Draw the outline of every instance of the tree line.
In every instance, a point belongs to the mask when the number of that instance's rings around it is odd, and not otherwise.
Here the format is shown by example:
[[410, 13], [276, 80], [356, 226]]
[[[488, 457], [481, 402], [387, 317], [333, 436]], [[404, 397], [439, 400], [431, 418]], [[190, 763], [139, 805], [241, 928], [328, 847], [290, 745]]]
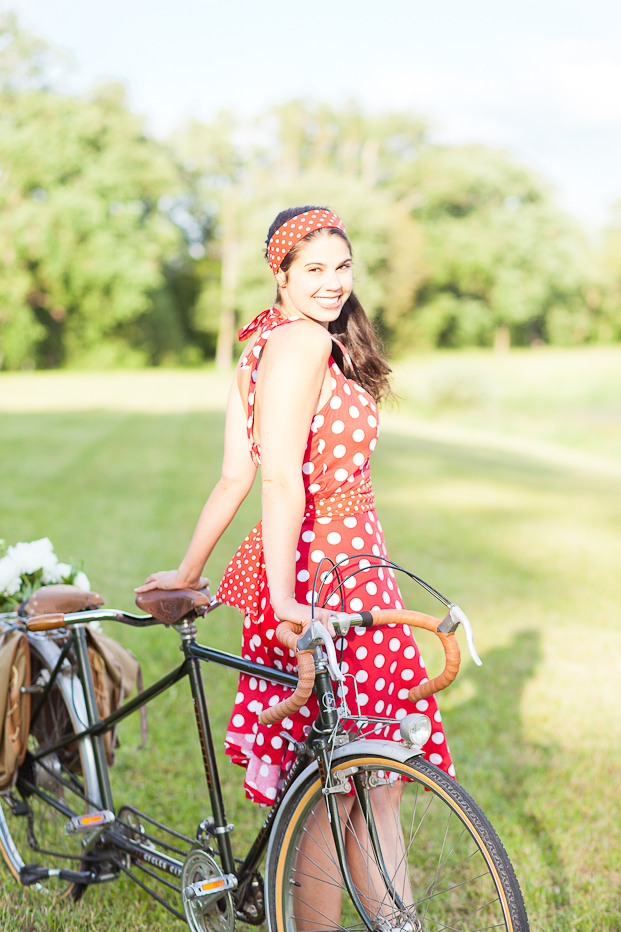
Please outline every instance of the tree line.
[[107, 84], [79, 97], [61, 92], [55, 83], [59, 58], [41, 41], [23, 31], [12, 14], [0, 18], [0, 364], [4, 369], [80, 366], [198, 365], [214, 357], [222, 369], [231, 365], [237, 327], [272, 302], [274, 286], [263, 253], [266, 230], [279, 209], [294, 204], [328, 205], [344, 218], [355, 250], [356, 289], [390, 351], [402, 353], [412, 348], [609, 342], [621, 339], [621, 218], [595, 242], [556, 204], [549, 183], [506, 151], [480, 145], [432, 146], [425, 123], [409, 112], [369, 114], [353, 102], [341, 107], [295, 99], [249, 120], [223, 111], [210, 122], [189, 121], [161, 142], [146, 135], [142, 119], [130, 110], [122, 84]]

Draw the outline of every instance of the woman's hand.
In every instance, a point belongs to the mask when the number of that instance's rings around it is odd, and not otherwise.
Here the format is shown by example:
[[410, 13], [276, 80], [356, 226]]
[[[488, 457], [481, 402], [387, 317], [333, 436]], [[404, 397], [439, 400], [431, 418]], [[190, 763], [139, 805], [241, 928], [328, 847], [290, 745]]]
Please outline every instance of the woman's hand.
[[[302, 626], [302, 632], [305, 632], [310, 625], [313, 618], [310, 606], [296, 601], [293, 597], [282, 600], [277, 607], [273, 604], [274, 611], [277, 618], [281, 621], [288, 621]], [[323, 608], [315, 607], [314, 614], [314, 619], [323, 623], [332, 637], [336, 637], [336, 633], [333, 625], [329, 620], [331, 612]]]
[[210, 582], [208, 578], [199, 575], [196, 579], [189, 579], [181, 574], [179, 570], [172, 570], [168, 571], [159, 571], [148, 576], [144, 584], [135, 588], [135, 592], [140, 593], [155, 589], [169, 590], [180, 589], [192, 589], [197, 590], [209, 586]]

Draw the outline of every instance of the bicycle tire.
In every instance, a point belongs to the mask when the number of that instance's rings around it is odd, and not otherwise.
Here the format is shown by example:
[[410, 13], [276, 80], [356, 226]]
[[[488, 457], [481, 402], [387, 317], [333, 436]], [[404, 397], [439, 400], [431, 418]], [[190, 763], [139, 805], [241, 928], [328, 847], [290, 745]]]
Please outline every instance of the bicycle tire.
[[[434, 932], [443, 928], [465, 932], [492, 928], [515, 932], [528, 932], [529, 926], [522, 895], [512, 865], [493, 827], [475, 802], [452, 778], [419, 756], [403, 761], [403, 754], [392, 757], [361, 751], [340, 756], [335, 771], [358, 768], [349, 778], [350, 793], [337, 795], [347, 846], [348, 866], [358, 868], [356, 889], [372, 918], [374, 928], [388, 932]], [[317, 769], [298, 780], [284, 800], [273, 829], [267, 857], [267, 913], [270, 932], [307, 932], [332, 929], [365, 932], [365, 925], [346, 892], [325, 818], [325, 802]], [[379, 854], [374, 853], [368, 829], [373, 819], [361, 816], [365, 795], [384, 841], [380, 839]], [[382, 881], [380, 863], [382, 858], [389, 885]], [[340, 913], [333, 904], [341, 897]]]
[[[80, 815], [100, 807], [100, 794], [91, 741], [86, 738], [42, 759], [41, 763], [34, 762], [30, 755], [51, 746], [64, 737], [83, 729], [88, 721], [81, 682], [69, 667], [58, 676], [30, 733], [26, 758], [11, 789], [0, 796], [0, 853], [13, 876], [19, 881], [21, 867], [35, 863], [40, 867], [81, 870], [81, 838], [65, 836], [66, 816], [37, 796], [28, 787], [34, 785]], [[31, 654], [31, 683], [43, 685], [54, 667], [60, 654], [60, 648], [48, 637], [30, 635], [29, 639]], [[67, 883], [54, 878], [37, 883], [36, 889], [78, 901], [86, 888], [85, 884]], [[32, 714], [37, 706], [37, 693], [33, 693]]]

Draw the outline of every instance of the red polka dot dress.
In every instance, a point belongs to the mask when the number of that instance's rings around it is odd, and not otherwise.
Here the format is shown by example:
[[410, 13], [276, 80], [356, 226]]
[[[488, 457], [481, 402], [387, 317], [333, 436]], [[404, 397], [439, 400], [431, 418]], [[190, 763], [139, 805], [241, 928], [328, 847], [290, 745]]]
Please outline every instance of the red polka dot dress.
[[[387, 557], [382, 528], [374, 508], [369, 461], [379, 435], [378, 412], [372, 397], [355, 382], [345, 377], [332, 357], [329, 361], [332, 395], [312, 421], [302, 469], [307, 500], [297, 551], [296, 601], [311, 604], [316, 571], [320, 567], [318, 604], [352, 612], [382, 608], [404, 608], [393, 569], [376, 565], [378, 557]], [[399, 720], [416, 708], [431, 717], [432, 735], [424, 749], [426, 757], [451, 775], [455, 775], [437, 704], [432, 696], [413, 705], [408, 698], [409, 689], [427, 679], [424, 663], [409, 626], [389, 626], [378, 629], [352, 628], [346, 637], [337, 639], [336, 646], [343, 672], [355, 676], [356, 688], [350, 676], [343, 687], [350, 710], [356, 710], [356, 695], [362, 714], [387, 716]], [[280, 733], [286, 730], [295, 741], [304, 740], [319, 710], [315, 696], [297, 713], [270, 727], [258, 724], [258, 712], [281, 701], [291, 690], [262, 678], [241, 674], [226, 738], [226, 750], [234, 762], [247, 768], [245, 787], [248, 798], [263, 804], [272, 804], [296, 755]], [[247, 536], [230, 562], [218, 590], [217, 598], [243, 612], [242, 656], [256, 663], [295, 673], [298, 668], [293, 654], [274, 637], [278, 623], [271, 606], [263, 555], [261, 522]], [[298, 318], [285, 318], [274, 308], [260, 315], [242, 334], [242, 339], [258, 328], [261, 334], [239, 364], [251, 370], [248, 404], [248, 433], [251, 455], [258, 466], [261, 453], [252, 439], [254, 394], [257, 370], [264, 344], [276, 327], [295, 323]], [[380, 725], [377, 732], [381, 737], [399, 740], [399, 727]], [[324, 556], [339, 564], [339, 580]], [[343, 579], [342, 595], [334, 590]]]

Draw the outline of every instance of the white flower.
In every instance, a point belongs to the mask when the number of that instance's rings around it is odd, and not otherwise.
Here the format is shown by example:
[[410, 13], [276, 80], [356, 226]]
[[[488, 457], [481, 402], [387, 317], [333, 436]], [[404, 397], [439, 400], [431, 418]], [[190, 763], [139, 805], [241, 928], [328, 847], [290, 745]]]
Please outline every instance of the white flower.
[[58, 562], [55, 566], [43, 572], [42, 581], [44, 585], [56, 584], [62, 582], [62, 579], [67, 577], [72, 572], [72, 567], [70, 564]]
[[[59, 562], [49, 537], [29, 542], [20, 542], [8, 548], [7, 553], [0, 561], [0, 594], [7, 596], [14, 595], [20, 591], [23, 582], [22, 577], [41, 571], [41, 585], [57, 584], [72, 575], [74, 569], [71, 564]], [[84, 572], [80, 571], [76, 575], [74, 583], [78, 588], [86, 591], [90, 590], [90, 581]]]
[[9, 547], [7, 555], [16, 563], [20, 573], [31, 574], [40, 569], [49, 574], [56, 567], [58, 560], [53, 550], [53, 546], [48, 537], [27, 543], [21, 542]]
[[87, 576], [83, 571], [79, 571], [76, 576], [73, 584], [80, 589], [86, 591], [90, 591], [90, 582]]
[[0, 561], [0, 593], [6, 595], [12, 595], [19, 591], [22, 582], [19, 567], [13, 558], [7, 554]]

